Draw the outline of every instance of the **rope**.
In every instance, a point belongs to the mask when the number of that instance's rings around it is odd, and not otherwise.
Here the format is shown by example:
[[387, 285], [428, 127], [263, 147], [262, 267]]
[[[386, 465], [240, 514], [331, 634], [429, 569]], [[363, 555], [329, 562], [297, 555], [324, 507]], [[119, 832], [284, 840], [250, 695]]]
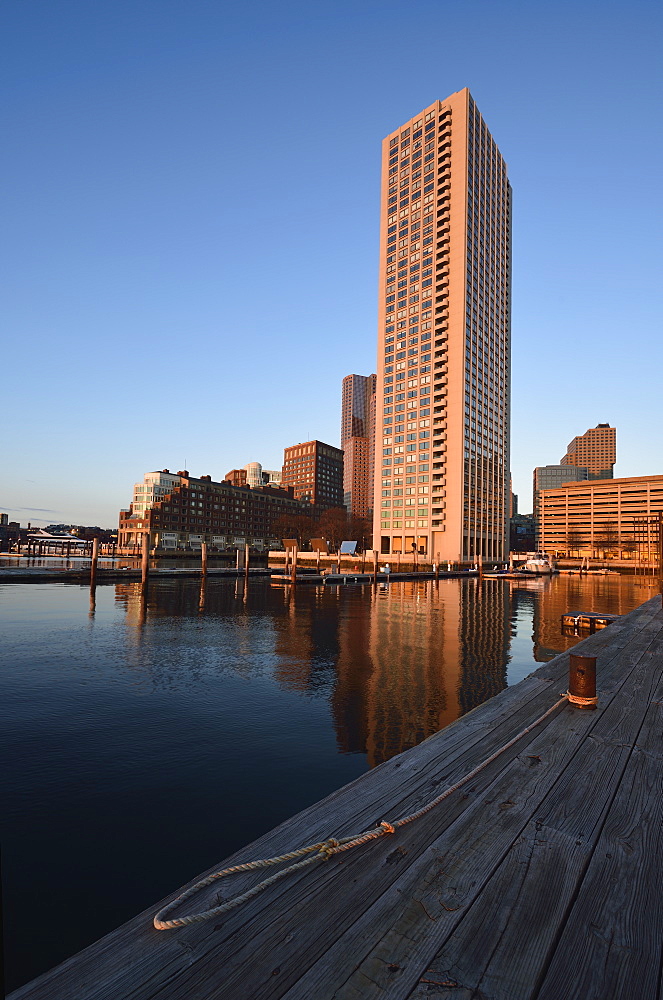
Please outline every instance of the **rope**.
[[[458, 781], [418, 810], [394, 822], [382, 821], [375, 827], [359, 834], [337, 839], [332, 838], [294, 850], [276, 857], [252, 861], [227, 868], [202, 878], [160, 909], [153, 918], [154, 927], [158, 930], [168, 930], [210, 920], [248, 901], [282, 878], [319, 861], [327, 860], [337, 854], [362, 845], [386, 835], [394, 834], [396, 830], [427, 814], [445, 799], [469, 781], [541, 723], [565, 702], [577, 697], [567, 692], [535, 721], [520, 732]], [[267, 878], [248, 890], [215, 907], [183, 917], [164, 919], [173, 910], [200, 890], [218, 880], [237, 873], [255, 870], [298, 859], [303, 858]]]
[[566, 695], [570, 704], [581, 706], [596, 706], [598, 703], [598, 696], [586, 697], [577, 695], [567, 692]]

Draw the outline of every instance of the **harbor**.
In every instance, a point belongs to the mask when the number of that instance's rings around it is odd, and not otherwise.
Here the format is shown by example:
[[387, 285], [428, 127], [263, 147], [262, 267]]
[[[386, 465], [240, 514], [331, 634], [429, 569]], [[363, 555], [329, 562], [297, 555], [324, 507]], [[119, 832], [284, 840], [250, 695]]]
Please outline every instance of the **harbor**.
[[[138, 583], [96, 588], [102, 594], [128, 588], [125, 599], [145, 658], [150, 636], [177, 589], [185, 587], [200, 625], [217, 609], [215, 592], [242, 605], [270, 592], [295, 614], [293, 638], [306, 639], [300, 627], [319, 601], [342, 599], [378, 615], [369, 635], [373, 673], [400, 642], [400, 699], [403, 710], [418, 688], [405, 683], [405, 664], [424, 661], [422, 645], [407, 654], [406, 634], [428, 643], [428, 661], [435, 661], [434, 612], [439, 600], [448, 672], [454, 634], [466, 634], [469, 649], [481, 649], [485, 667], [494, 662], [495, 685], [481, 690], [479, 671], [470, 681], [469, 661], [446, 680], [435, 723], [420, 734], [424, 741], [408, 746], [406, 717], [401, 736], [380, 751], [380, 728], [347, 745], [371, 747], [371, 769], [360, 773], [319, 801], [275, 816], [277, 825], [247, 846], [240, 840], [212, 870], [274, 856], [398, 822], [462, 779], [525, 729], [529, 731], [434, 809], [393, 833], [300, 870], [230, 912], [200, 924], [160, 933], [153, 927], [159, 896], [145, 897], [143, 912], [41, 977], [17, 989], [13, 998], [64, 997], [319, 997], [530, 996], [523, 983], [536, 983], [541, 996], [656, 996], [628, 979], [630, 963], [647, 964], [659, 944], [643, 887], [653, 876], [639, 845], [658, 835], [654, 813], [661, 799], [650, 793], [658, 751], [653, 743], [660, 696], [661, 598], [649, 599], [630, 612], [623, 580], [563, 578], [529, 581], [427, 580], [396, 583], [366, 604], [371, 588], [274, 588], [264, 582], [210, 580], [202, 619], [195, 580], [156, 580], [145, 616], [141, 618]], [[234, 808], [228, 798], [210, 830], [186, 799], [172, 801], [150, 834], [160, 854], [178, 853], [181, 870], [197, 855], [196, 841], [222, 842]], [[524, 663], [511, 675], [520, 648], [512, 638], [509, 687], [500, 682], [499, 651], [508, 640], [497, 624], [519, 607], [532, 607], [536, 657], [550, 660], [531, 673]], [[570, 651], [598, 657], [598, 711], [583, 711], [557, 702], [567, 683]], [[559, 610], [582, 598], [584, 607], [617, 613], [615, 622], [586, 639], [561, 636]], [[275, 871], [261, 869], [209, 887], [175, 910], [174, 917], [196, 912], [235, 896]], [[608, 925], [588, 932], [582, 906], [614, 885], [622, 895], [599, 908]], [[591, 992], [597, 976], [614, 967], [631, 992]], [[246, 770], [256, 813], [264, 811], [266, 784]], [[559, 968], [575, 961], [571, 982], [583, 984], [579, 992], [563, 992]], [[100, 871], [92, 896], [99, 900], [114, 892]], [[453, 624], [454, 595], [466, 592], [458, 624]], [[346, 671], [344, 653], [337, 654], [337, 686]], [[637, 923], [635, 928], [614, 916], [618, 910]], [[93, 629], [108, 615], [101, 603]], [[137, 838], [133, 847], [139, 856], [149, 857]], [[373, 697], [390, 683], [385, 672]], [[637, 944], [625, 950], [620, 943], [624, 935]]]

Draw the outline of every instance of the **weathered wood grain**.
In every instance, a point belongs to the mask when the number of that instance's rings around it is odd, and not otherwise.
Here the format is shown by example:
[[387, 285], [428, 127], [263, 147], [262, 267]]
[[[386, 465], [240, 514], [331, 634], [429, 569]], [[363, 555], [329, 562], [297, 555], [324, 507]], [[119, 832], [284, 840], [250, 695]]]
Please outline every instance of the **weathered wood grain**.
[[[428, 966], [432, 978], [454, 980], [478, 995], [497, 1000], [535, 996], [537, 985], [545, 971], [567, 913], [594, 852], [606, 814], [611, 807], [661, 673], [661, 662], [651, 670], [640, 661], [634, 664], [629, 678], [574, 756], [546, 798], [458, 928]], [[413, 993], [414, 998], [430, 995], [423, 987]]]
[[[410, 886], [403, 886], [403, 896], [410, 895], [414, 902], [424, 905], [432, 921], [417, 918], [415, 904], [395, 910], [391, 920], [383, 925], [381, 934], [355, 973], [331, 995], [340, 999], [407, 996], [407, 982], [415, 973], [419, 962], [426, 968], [434, 953], [435, 944], [459, 922], [463, 914], [440, 912], [440, 906], [452, 908], [460, 903], [464, 909], [476, 898], [497, 864], [519, 832], [518, 821], [533, 809], [549, 761], [553, 761], [552, 776], [556, 782], [560, 770], [573, 761], [577, 751], [575, 737], [569, 741], [570, 732], [562, 732], [559, 747], [546, 745], [564, 726], [564, 714], [554, 719], [541, 736], [531, 744], [526, 753], [539, 755], [542, 763], [529, 774], [516, 772], [517, 761], [494, 784], [506, 798], [497, 807], [505, 810], [502, 815], [494, 808], [493, 789], [480, 799], [481, 815], [468, 811], [435, 845], [439, 853], [441, 876], [428, 885], [425, 880], [410, 892]], [[600, 780], [609, 780], [613, 769], [609, 762], [601, 771]], [[593, 775], [587, 774], [588, 785], [584, 785], [583, 795], [586, 800]], [[591, 730], [592, 726], [587, 724], [587, 714], [577, 722]], [[448, 886], [454, 887], [453, 895], [443, 895]], [[487, 829], [481, 829], [481, 816]], [[583, 810], [587, 812], [587, 802], [583, 802]], [[569, 715], [576, 711], [568, 708]], [[616, 710], [621, 714], [621, 704]], [[446, 843], [450, 838], [450, 850]]]
[[663, 727], [663, 685], [659, 685], [615, 796], [587, 871], [568, 918], [563, 926], [553, 958], [538, 995], [538, 1000], [557, 1000], [562, 995], [570, 1000], [598, 1000], [607, 996], [613, 1000], [655, 1000], [659, 995], [663, 937], [663, 882], [661, 861], [663, 849], [663, 748], [661, 742]]

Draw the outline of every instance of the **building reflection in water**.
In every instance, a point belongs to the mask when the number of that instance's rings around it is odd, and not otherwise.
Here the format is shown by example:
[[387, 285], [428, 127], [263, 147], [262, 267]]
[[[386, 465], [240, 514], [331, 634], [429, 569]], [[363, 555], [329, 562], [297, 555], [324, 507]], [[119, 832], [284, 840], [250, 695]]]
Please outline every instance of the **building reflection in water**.
[[267, 582], [209, 580], [151, 580], [146, 595], [133, 581], [115, 586], [115, 600], [125, 608], [129, 644], [135, 647], [130, 666], [148, 674], [153, 683], [187, 686], [203, 683], [206, 675], [230, 671], [240, 677], [266, 676], [284, 691], [327, 701], [339, 752], [365, 754], [371, 767], [418, 743], [505, 688], [510, 658], [519, 657], [515, 680], [579, 640], [561, 635], [560, 616], [571, 609], [621, 614], [650, 597], [649, 582], [603, 578], [558, 577], [553, 580], [512, 581], [490, 580], [407, 581], [379, 587], [270, 586]]
[[[328, 700], [339, 750], [343, 753], [366, 753], [370, 767], [418, 743], [506, 686], [509, 627], [508, 590], [501, 582], [454, 581], [409, 581], [373, 590], [370, 586], [346, 588], [302, 586], [296, 589], [211, 579], [203, 585], [194, 580], [151, 580], [146, 594], [133, 582], [116, 585], [116, 601], [125, 607], [129, 642], [139, 648], [144, 667], [170, 685], [200, 679], [201, 671], [230, 668], [240, 675], [269, 672], [279, 686], [288, 691]], [[167, 646], [159, 629], [141, 628], [145, 621], [149, 625], [169, 624]]]

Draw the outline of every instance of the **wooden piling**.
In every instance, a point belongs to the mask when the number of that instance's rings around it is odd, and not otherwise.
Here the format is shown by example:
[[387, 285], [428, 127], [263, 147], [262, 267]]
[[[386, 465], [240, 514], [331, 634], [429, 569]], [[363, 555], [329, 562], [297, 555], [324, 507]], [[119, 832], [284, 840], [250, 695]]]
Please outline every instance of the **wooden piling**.
[[291, 578], [291, 582], [294, 586], [296, 583], [297, 564], [297, 560], [298, 550], [296, 544], [292, 550], [292, 559]]
[[597, 708], [596, 683], [596, 656], [587, 656], [571, 653], [569, 657], [569, 683], [568, 692], [569, 702], [580, 709], [593, 709]]
[[149, 572], [149, 557], [150, 535], [149, 531], [145, 531], [142, 536], [142, 549], [141, 572], [141, 583], [144, 587], [147, 583]]
[[245, 562], [244, 571], [245, 579], [249, 580], [248, 579], [249, 575], [250, 553], [250, 547], [248, 543], [245, 546]]
[[94, 588], [96, 577], [98, 558], [99, 539], [95, 537], [92, 546], [92, 553], [90, 575], [90, 586]]
[[373, 584], [377, 586], [378, 559], [378, 553], [375, 548], [373, 551]]
[[208, 563], [207, 552], [207, 543], [203, 541], [201, 544], [201, 574], [203, 578], [207, 576]]

